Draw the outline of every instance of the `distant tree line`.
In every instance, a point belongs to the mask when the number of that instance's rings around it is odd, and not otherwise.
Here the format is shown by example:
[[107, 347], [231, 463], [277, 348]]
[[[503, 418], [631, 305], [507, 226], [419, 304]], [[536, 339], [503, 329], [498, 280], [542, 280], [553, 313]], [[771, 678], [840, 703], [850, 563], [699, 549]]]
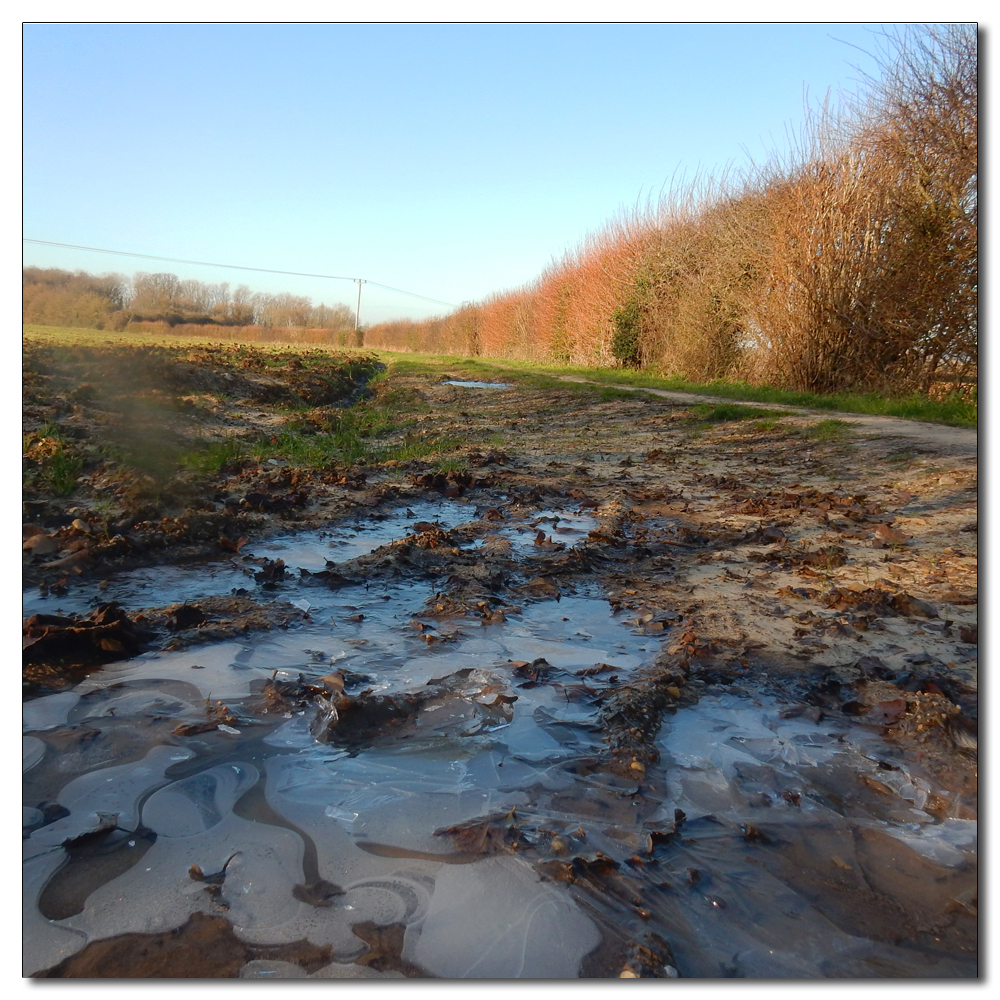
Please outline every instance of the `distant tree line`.
[[797, 150], [733, 178], [705, 178], [674, 190], [658, 204], [615, 220], [522, 289], [499, 293], [436, 320], [379, 324], [366, 330], [366, 347], [649, 368], [695, 381], [723, 379], [821, 392], [865, 390], [895, 393], [975, 390], [978, 364], [978, 38], [975, 24], [933, 26], [909, 25], [875, 37], [879, 73], [860, 96], [816, 111]]
[[170, 326], [258, 327], [268, 329], [322, 329], [336, 331], [354, 330], [355, 314], [347, 305], [314, 305], [308, 297], [287, 294], [256, 293], [243, 283], [233, 288], [226, 282], [211, 284], [193, 280], [182, 280], [170, 273], [138, 273], [130, 277], [119, 274], [92, 275], [84, 272], [27, 267], [23, 269], [23, 323], [124, 331], [131, 324], [155, 324]]

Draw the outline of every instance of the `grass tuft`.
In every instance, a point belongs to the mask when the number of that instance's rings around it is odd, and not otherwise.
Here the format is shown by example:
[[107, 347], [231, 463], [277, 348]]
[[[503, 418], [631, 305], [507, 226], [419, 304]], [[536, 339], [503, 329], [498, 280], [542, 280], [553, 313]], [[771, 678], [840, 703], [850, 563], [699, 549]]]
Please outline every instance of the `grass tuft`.
[[40, 490], [62, 497], [72, 493], [84, 466], [84, 458], [58, 428], [52, 425], [45, 425], [37, 431], [22, 436], [23, 464], [22, 478], [25, 491]]
[[835, 419], [825, 419], [806, 429], [806, 434], [819, 442], [825, 442], [841, 440], [851, 433], [851, 428], [849, 424], [841, 420]]
[[[690, 408], [706, 423], [725, 422], [752, 419], [770, 415], [776, 412], [755, 407], [753, 407], [725, 403], [723, 404], [698, 404]], [[778, 411], [776, 415], [783, 416], [788, 414]]]

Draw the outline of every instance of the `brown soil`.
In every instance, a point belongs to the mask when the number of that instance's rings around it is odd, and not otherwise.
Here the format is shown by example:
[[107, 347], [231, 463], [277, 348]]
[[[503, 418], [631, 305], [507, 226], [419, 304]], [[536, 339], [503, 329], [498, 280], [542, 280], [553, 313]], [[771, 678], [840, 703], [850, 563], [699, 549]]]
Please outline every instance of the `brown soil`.
[[184, 925], [172, 931], [158, 934], [127, 934], [94, 942], [54, 967], [38, 974], [36, 978], [197, 978], [235, 978], [247, 962], [260, 959], [292, 962], [309, 972], [316, 971], [331, 962], [331, 949], [315, 946], [304, 940], [281, 946], [260, 946], [248, 944], [236, 937], [229, 922], [222, 917], [194, 913]]
[[262, 605], [248, 598], [234, 595], [208, 598], [189, 604], [174, 604], [164, 608], [152, 608], [130, 613], [113, 602], [100, 606], [88, 615], [78, 617], [38, 614], [23, 620], [23, 685], [26, 693], [35, 694], [63, 690], [73, 686], [102, 664], [130, 657], [153, 649], [170, 650], [207, 642], [229, 640], [248, 633], [287, 627], [303, 619], [305, 613], [285, 601], [275, 601]]
[[[62, 347], [31, 341], [25, 345], [23, 382], [25, 583], [58, 589], [75, 576], [239, 549], [239, 539], [267, 528], [265, 513], [278, 511], [292, 524], [309, 501], [313, 477], [276, 462], [244, 469], [239, 463], [215, 480], [184, 468], [204, 445], [266, 439], [293, 423], [323, 426], [339, 409], [371, 394], [365, 384], [381, 366], [372, 356], [336, 354], [318, 349], [296, 351], [264, 350], [248, 346], [135, 347], [98, 343], [93, 346]], [[341, 480], [332, 466], [319, 477], [325, 483]]]

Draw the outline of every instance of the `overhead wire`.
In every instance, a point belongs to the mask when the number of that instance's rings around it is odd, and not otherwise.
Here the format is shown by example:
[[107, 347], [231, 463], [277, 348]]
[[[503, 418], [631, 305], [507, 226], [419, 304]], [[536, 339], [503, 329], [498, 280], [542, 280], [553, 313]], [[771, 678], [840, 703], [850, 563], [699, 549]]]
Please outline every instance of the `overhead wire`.
[[379, 288], [457, 309], [457, 304], [433, 298], [368, 279], [362, 279], [354, 277], [290, 271], [286, 270], [183, 259], [156, 255], [69, 244], [23, 237], [21, 242], [26, 243], [150, 260], [199, 266], [204, 266], [263, 273], [331, 280], [359, 281]]

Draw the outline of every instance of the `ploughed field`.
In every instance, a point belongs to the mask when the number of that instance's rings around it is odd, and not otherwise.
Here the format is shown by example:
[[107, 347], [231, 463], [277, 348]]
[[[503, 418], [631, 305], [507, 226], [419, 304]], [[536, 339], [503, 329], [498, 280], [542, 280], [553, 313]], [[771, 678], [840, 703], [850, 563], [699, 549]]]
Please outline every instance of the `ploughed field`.
[[92, 342], [28, 339], [25, 350], [24, 655], [24, 975], [50, 977], [443, 978], [702, 977], [972, 977], [977, 975], [977, 529], [975, 448], [871, 433], [828, 418], [688, 403], [528, 375], [440, 361], [202, 344], [140, 347], [94, 335]]

